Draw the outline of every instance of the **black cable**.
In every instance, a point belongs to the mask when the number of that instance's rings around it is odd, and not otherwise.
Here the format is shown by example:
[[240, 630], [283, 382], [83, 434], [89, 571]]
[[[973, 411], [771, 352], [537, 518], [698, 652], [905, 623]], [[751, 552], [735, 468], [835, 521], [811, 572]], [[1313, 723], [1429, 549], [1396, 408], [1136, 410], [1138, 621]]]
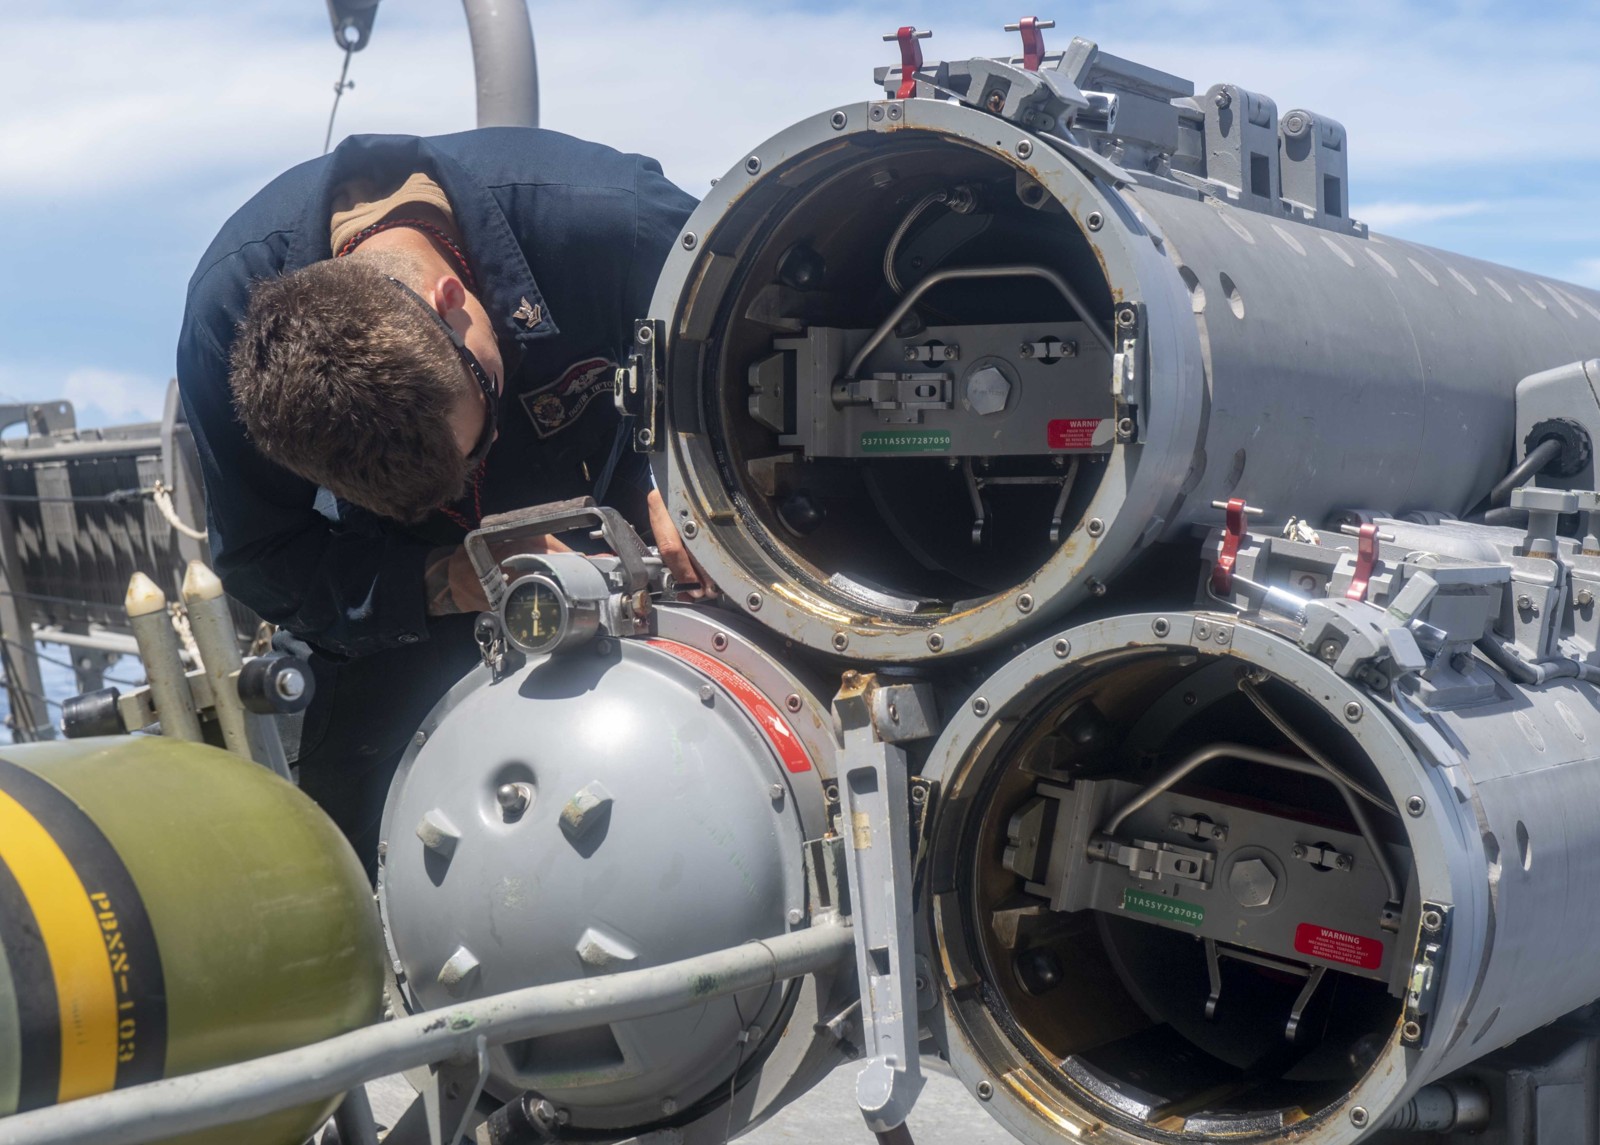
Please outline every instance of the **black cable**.
[[153, 490], [140, 489], [114, 490], [108, 494], [87, 495], [47, 496], [19, 494], [0, 494], [0, 502], [41, 503], [95, 503], [118, 504], [141, 500], [150, 496]]
[[25, 599], [85, 608], [106, 607], [116, 607], [105, 602], [98, 602], [81, 598], [71, 598], [14, 590], [0, 590], [0, 596], [8, 596], [20, 599]]
[[338, 107], [344, 91], [351, 89], [354, 85], [353, 81], [346, 82], [350, 61], [354, 48], [354, 44], [347, 42], [340, 76], [334, 87], [335, 95], [326, 131], [323, 153], [325, 156], [331, 147], [331, 136]]
[[[79, 668], [70, 661], [60, 659], [39, 651], [37, 647], [6, 637], [0, 637], [5, 643], [21, 650], [31, 652], [39, 661], [70, 670], [77, 674]], [[142, 686], [141, 682], [117, 678], [102, 673], [102, 678], [108, 683], [119, 684], [131, 687]], [[52, 641], [41, 641], [45, 643], [56, 643]]]
[[1559, 456], [1562, 450], [1562, 443], [1553, 437], [1542, 442], [1529, 453], [1526, 458], [1492, 489], [1489, 496], [1490, 507], [1496, 508], [1508, 505], [1512, 491], [1532, 477], [1538, 474]]
[[45, 704], [59, 709], [63, 707], [62, 703], [47, 696], [30, 690], [14, 686], [7, 682], [0, 680], [0, 690], [15, 693], [25, 697], [39, 700]]
[[53, 704], [59, 709], [60, 703], [16, 684], [17, 676], [11, 653], [5, 642], [0, 642], [0, 668], [3, 668], [5, 679], [0, 682], [0, 689], [4, 689], [10, 697], [11, 719], [13, 742], [20, 736], [22, 742], [33, 742], [35, 722], [31, 708], [31, 698], [40, 700], [48, 707]]
[[120, 505], [133, 501], [139, 501], [151, 495], [149, 489], [113, 489], [108, 493], [81, 494], [83, 496], [43, 497], [28, 493], [0, 493], [0, 501], [18, 501], [28, 505]]

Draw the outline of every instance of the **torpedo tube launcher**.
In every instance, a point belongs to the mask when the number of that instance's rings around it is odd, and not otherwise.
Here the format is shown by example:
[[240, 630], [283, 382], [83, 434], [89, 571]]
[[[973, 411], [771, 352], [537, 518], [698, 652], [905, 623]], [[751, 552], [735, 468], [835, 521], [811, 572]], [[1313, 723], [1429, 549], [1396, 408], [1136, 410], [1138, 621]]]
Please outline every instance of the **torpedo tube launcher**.
[[[1114, 1143], [1435, 1141], [1565, 1145], [1592, 1137], [1600, 988], [1599, 523], [1592, 439], [1600, 420], [1600, 294], [1373, 234], [1349, 213], [1348, 136], [1336, 121], [1224, 83], [1207, 90], [1076, 39], [1056, 53], [1029, 19], [1022, 57], [925, 62], [923, 33], [901, 28], [882, 98], [827, 108], [744, 154], [687, 222], [615, 388], [689, 549], [728, 595], [722, 608], [670, 606], [661, 565], [610, 511], [577, 502], [490, 519], [468, 544], [492, 608], [477, 625], [482, 662], [426, 719], [389, 792], [378, 892], [391, 1021], [351, 1032], [301, 1024], [292, 1043], [252, 1041], [255, 1018], [204, 1015], [245, 1045], [166, 1063], [160, 1082], [64, 1067], [30, 1110], [0, 1123], [0, 1142], [157, 1140], [324, 1100], [377, 1074], [422, 1065], [420, 1109], [436, 1140], [717, 1142], [760, 1122], [848, 1060], [866, 1127], [884, 1134], [902, 1125], [920, 1090], [919, 1050], [937, 1051], [982, 1106], [1021, 1141]], [[202, 746], [108, 740], [5, 757], [94, 819], [111, 800], [66, 784], [77, 751], [199, 760]], [[251, 993], [274, 995], [272, 957], [202, 928], [151, 922], [160, 960], [247, 957]], [[546, 533], [599, 527], [613, 555], [489, 555]], [[329, 890], [328, 906], [363, 950], [371, 903]], [[6, 899], [10, 976], [34, 972], [11, 951], [34, 896]], [[122, 857], [143, 901], [193, 902], [184, 886], [149, 883]], [[347, 1026], [375, 1017], [366, 985], [348, 991]], [[180, 729], [151, 699], [119, 707]], [[26, 1029], [65, 1028], [33, 1004]], [[289, 786], [255, 769], [285, 807]]]

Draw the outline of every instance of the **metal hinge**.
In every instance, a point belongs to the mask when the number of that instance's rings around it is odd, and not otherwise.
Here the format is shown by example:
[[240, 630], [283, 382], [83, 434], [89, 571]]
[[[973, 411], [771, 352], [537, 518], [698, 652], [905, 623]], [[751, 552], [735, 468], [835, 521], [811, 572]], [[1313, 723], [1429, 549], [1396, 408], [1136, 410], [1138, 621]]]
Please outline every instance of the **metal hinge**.
[[1401, 1038], [1406, 1044], [1419, 1047], [1427, 1043], [1430, 1020], [1442, 980], [1442, 969], [1449, 936], [1453, 908], [1444, 904], [1423, 902], [1421, 913], [1421, 925], [1416, 952], [1406, 987], [1404, 1018], [1401, 1029]]
[[627, 364], [617, 369], [614, 382], [614, 400], [620, 415], [634, 418], [633, 448], [635, 452], [650, 453], [660, 450], [660, 407], [664, 392], [662, 362], [662, 347], [665, 335], [664, 323], [659, 320], [637, 320], [634, 325], [633, 348]]
[[1145, 307], [1139, 303], [1122, 303], [1115, 306], [1114, 321], [1113, 395], [1117, 441], [1127, 443], [1138, 442], [1142, 436], [1141, 413], [1144, 407], [1147, 369], [1147, 351], [1145, 335]]

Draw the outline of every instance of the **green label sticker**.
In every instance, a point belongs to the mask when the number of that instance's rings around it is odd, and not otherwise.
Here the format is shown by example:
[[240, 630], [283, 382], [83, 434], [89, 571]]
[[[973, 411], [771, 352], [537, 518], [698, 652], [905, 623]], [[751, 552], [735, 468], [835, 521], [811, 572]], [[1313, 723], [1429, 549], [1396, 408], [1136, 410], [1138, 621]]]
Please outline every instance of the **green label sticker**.
[[1159, 919], [1197, 928], [1204, 922], [1204, 907], [1179, 901], [1162, 896], [1129, 888], [1124, 890], [1122, 909]]
[[860, 440], [860, 449], [865, 453], [949, 452], [951, 444], [951, 434], [946, 430], [880, 430], [862, 432]]

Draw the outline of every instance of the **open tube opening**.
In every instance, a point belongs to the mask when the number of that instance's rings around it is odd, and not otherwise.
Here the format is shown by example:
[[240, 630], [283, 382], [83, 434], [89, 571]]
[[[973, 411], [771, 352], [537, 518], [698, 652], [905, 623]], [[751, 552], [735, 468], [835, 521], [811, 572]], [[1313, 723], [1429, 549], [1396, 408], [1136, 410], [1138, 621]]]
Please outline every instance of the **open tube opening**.
[[1004, 1075], [1019, 1055], [1042, 1088], [1143, 1140], [1177, 1133], [1256, 1140], [1321, 1116], [1353, 1091], [1398, 1031], [1419, 906], [1404, 822], [1376, 768], [1337, 717], [1293, 688], [1231, 657], [1148, 649], [1104, 658], [1055, 694], [1029, 706], [1032, 715], [1008, 734], [981, 740], [975, 751], [987, 768], [951, 846], [963, 936], [945, 949], [971, 952], [970, 973], [983, 984], [961, 1008], [973, 1044], [1006, 1047], [984, 1066]]
[[[1110, 347], [1113, 295], [1099, 256], [1079, 223], [1022, 166], [964, 140], [910, 129], [841, 141], [762, 176], [720, 221], [676, 325], [687, 342], [674, 363], [673, 402], [697, 392], [694, 408], [674, 407], [677, 428], [700, 427], [711, 446], [698, 481], [721, 487], [746, 538], [774, 572], [798, 580], [823, 598], [900, 621], [940, 618], [1017, 587], [1044, 565], [1068, 538], [1096, 490], [1116, 440]], [[880, 339], [872, 335], [899, 307], [906, 312]], [[698, 386], [679, 385], [685, 366], [698, 375]]]

